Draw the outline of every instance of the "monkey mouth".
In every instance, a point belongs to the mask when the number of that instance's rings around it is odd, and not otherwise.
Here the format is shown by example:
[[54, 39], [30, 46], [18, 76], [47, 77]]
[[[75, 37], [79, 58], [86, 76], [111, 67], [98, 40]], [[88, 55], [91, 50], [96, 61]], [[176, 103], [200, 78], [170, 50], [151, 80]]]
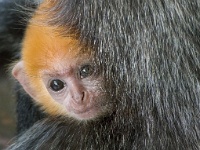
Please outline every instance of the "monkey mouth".
[[89, 111], [90, 111], [91, 108], [76, 108], [78, 107], [74, 108], [71, 109], [73, 113], [74, 112], [76, 114], [80, 114], [85, 113]]
[[96, 117], [97, 115], [97, 109], [91, 106], [80, 105], [82, 106], [75, 104], [70, 104], [72, 105], [67, 108], [65, 108], [69, 111], [70, 115], [78, 119], [79, 120], [88, 120]]

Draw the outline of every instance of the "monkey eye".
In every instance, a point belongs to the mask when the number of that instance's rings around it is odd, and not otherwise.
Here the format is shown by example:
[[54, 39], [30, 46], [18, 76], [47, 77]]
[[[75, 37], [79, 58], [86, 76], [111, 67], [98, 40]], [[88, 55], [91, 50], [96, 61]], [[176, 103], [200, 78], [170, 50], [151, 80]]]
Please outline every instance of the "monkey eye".
[[94, 70], [92, 66], [88, 64], [83, 66], [80, 68], [80, 70], [79, 74], [81, 79], [86, 78], [93, 74]]
[[64, 82], [59, 79], [54, 79], [50, 81], [50, 88], [55, 92], [61, 91], [65, 86], [65, 82]]

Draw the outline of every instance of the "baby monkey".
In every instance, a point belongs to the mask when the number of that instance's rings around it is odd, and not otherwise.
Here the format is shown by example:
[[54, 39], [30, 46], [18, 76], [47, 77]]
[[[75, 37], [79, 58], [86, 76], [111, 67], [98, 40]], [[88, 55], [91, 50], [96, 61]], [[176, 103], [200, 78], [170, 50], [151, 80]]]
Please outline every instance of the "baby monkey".
[[[103, 85], [102, 76], [101, 78], [94, 66], [93, 59], [94, 55], [91, 49], [84, 46], [80, 42], [75, 36], [62, 35], [62, 29], [57, 27], [58, 28], [45, 24], [46, 25], [37, 23], [41, 21], [44, 16], [36, 12], [29, 24], [26, 31], [22, 46], [22, 58], [14, 67], [12, 71], [13, 76], [18, 80], [25, 90], [35, 101], [40, 106], [42, 110], [50, 115], [72, 117], [79, 120], [88, 120], [96, 118], [108, 112]], [[43, 5], [42, 4], [38, 10], [42, 9]]]

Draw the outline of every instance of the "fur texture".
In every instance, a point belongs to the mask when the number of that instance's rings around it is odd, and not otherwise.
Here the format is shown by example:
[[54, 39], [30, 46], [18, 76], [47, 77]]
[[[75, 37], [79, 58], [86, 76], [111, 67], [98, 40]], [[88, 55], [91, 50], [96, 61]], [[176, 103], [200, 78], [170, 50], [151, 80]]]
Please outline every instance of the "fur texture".
[[44, 13], [50, 13], [51, 17], [47, 18], [47, 23], [55, 26], [75, 28], [80, 34], [79, 38], [83, 42], [93, 46], [95, 50], [95, 54], [96, 62], [102, 67], [102, 74], [105, 80], [110, 97], [109, 101], [113, 102], [115, 108], [112, 115], [106, 117], [99, 121], [89, 122], [85, 124], [71, 120], [57, 118], [44, 120], [39, 122], [31, 128], [23, 135], [17, 139], [15, 143], [8, 149], [40, 149], [44, 148], [61, 149], [125, 149], [136, 150], [140, 149], [145, 150], [170, 150], [174, 149], [179, 150], [185, 149], [196, 150], [200, 149], [200, 74], [200, 0], [195, 0], [186, 1], [182, 0], [171, 1], [165, 0], [117, 0], [113, 1], [105, 0], [100, 1], [92, 0], [60, 0], [58, 1], [53, 1], [53, 6]]

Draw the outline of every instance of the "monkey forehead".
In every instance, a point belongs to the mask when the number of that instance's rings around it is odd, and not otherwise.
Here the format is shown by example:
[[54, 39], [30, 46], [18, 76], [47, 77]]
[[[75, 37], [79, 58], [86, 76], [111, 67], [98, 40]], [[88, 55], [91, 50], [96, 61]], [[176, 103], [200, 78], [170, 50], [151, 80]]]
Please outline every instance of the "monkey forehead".
[[68, 36], [62, 36], [53, 29], [55, 28], [50, 27], [35, 25], [36, 24], [31, 24], [28, 28], [23, 42], [22, 49], [22, 58], [24, 62], [25, 66], [25, 68], [27, 68], [31, 69], [31, 74], [38, 73], [38, 70], [44, 69], [48, 69], [49, 70], [53, 68], [57, 70], [63, 70], [63, 68], [65, 68], [70, 64], [71, 66], [75, 65], [80, 62], [83, 62], [83, 60], [88, 59], [91, 54], [87, 49], [82, 46], [78, 40], [72, 37]]
[[41, 56], [41, 54], [44, 54], [49, 57], [54, 57], [60, 55], [65, 55], [65, 57], [73, 58], [78, 55], [81, 51], [81, 46], [78, 40], [74, 38], [69, 36], [64, 36], [66, 37], [59, 35], [59, 33], [52, 27], [48, 27], [37, 25], [31, 24], [26, 31], [26, 34], [24, 39], [23, 48], [23, 53], [24, 55], [29, 53], [34, 54], [38, 56]]
[[59, 60], [59, 59], [53, 62], [49, 62], [49, 64], [45, 66], [40, 68], [38, 73], [43, 76], [43, 75], [46, 76], [54, 76], [52, 77], [59, 76], [64, 76], [68, 75], [66, 76], [74, 75], [74, 73], [77, 73], [77, 69], [78, 70], [85, 64], [91, 63], [92, 60], [87, 57], [87, 59], [83, 59], [84, 57], [83, 55], [83, 58], [79, 59], [81, 58], [76, 58], [68, 60], [67, 59], [65, 60]]

